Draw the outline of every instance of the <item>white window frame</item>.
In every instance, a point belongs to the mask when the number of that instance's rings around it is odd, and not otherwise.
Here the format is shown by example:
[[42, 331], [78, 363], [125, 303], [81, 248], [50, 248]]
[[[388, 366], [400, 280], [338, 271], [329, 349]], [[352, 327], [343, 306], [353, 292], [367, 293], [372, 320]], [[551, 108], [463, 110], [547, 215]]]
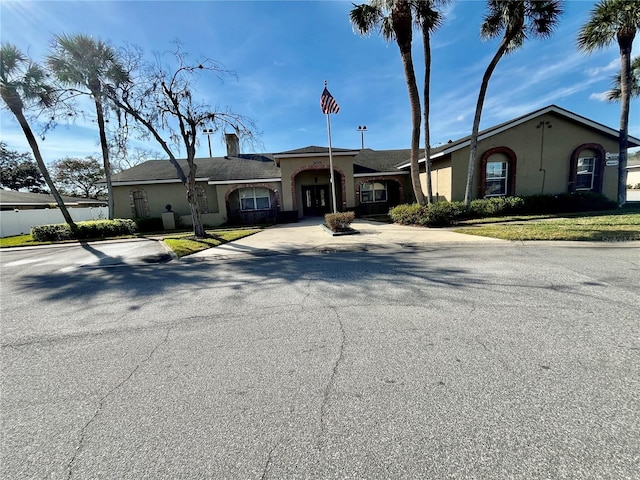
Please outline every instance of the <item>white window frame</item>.
[[[509, 170], [509, 162], [504, 160], [500, 161], [487, 161], [485, 167], [485, 183], [484, 187], [485, 193], [484, 197], [492, 197], [507, 196], [508, 192]], [[490, 180], [493, 182], [500, 180], [504, 182], [503, 192], [499, 193], [494, 193], [490, 194], [486, 193], [487, 191], [487, 185]], [[488, 169], [490, 164], [500, 164], [504, 165], [504, 175], [499, 177], [494, 177], [496, 176], [489, 177], [488, 173]]]
[[[250, 187], [240, 189], [238, 198], [239, 202], [239, 206], [241, 211], [250, 211], [267, 210], [271, 209], [271, 197], [270, 190], [265, 187]], [[252, 199], [253, 201], [254, 208], [243, 208], [243, 199]], [[267, 200], [268, 206], [264, 208], [257, 208], [258, 203], [258, 199], [264, 199], [265, 197]], [[256, 190], [262, 190], [266, 191], [266, 195], [256, 195]], [[246, 196], [242, 197], [244, 193]]]
[[[597, 158], [593, 156], [587, 157], [578, 157], [576, 164], [576, 191], [591, 191], [594, 189], [595, 173]], [[590, 174], [590, 188], [578, 187], [578, 180], [581, 176], [585, 176]], [[583, 173], [580, 172], [580, 162], [586, 160], [591, 160], [590, 171]]]
[[[386, 181], [369, 181], [361, 184], [360, 189], [360, 203], [383, 203], [388, 202], [388, 186]], [[364, 192], [371, 192], [372, 196], [372, 200], [364, 200]], [[378, 200], [376, 198], [376, 192], [384, 192], [384, 199]], [[370, 185], [373, 187], [369, 189], [365, 187]], [[381, 186], [381, 188], [376, 188], [377, 185]]]

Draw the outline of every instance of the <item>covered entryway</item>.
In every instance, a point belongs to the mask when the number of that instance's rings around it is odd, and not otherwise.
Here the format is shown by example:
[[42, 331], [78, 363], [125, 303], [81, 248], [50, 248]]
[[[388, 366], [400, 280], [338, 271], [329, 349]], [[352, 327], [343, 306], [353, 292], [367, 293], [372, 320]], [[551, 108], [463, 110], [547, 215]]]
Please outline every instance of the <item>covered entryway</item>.
[[309, 186], [302, 186], [303, 216], [320, 216], [331, 212], [331, 200], [330, 185], [311, 185]]

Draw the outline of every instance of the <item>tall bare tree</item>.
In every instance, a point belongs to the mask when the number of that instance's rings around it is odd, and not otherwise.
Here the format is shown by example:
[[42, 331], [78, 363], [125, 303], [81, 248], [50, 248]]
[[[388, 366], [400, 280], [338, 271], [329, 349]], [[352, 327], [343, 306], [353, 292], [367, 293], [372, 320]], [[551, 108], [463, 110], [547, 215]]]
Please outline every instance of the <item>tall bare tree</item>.
[[7, 43], [3, 43], [0, 48], [0, 95], [6, 108], [15, 116], [30, 146], [37, 164], [66, 222], [72, 230], [77, 230], [76, 225], [70, 215], [49, 173], [40, 151], [38, 143], [24, 112], [26, 108], [32, 108], [51, 107], [54, 103], [54, 88], [47, 83], [46, 75], [41, 67], [31, 61], [14, 45]]
[[102, 153], [105, 178], [107, 187], [109, 218], [113, 220], [114, 210], [114, 202], [111, 178], [111, 166], [109, 158], [109, 146], [107, 141], [105, 116], [106, 110], [104, 88], [105, 82], [114, 85], [129, 81], [125, 67], [120, 63], [116, 50], [102, 41], [83, 34], [76, 35], [59, 35], [55, 37], [51, 52], [47, 59], [48, 66], [59, 81], [73, 89], [79, 93], [89, 95], [94, 103]]
[[355, 30], [362, 35], [369, 35], [377, 28], [387, 41], [395, 40], [399, 48], [408, 91], [411, 111], [412, 126], [410, 166], [413, 191], [417, 202], [421, 205], [425, 205], [426, 201], [420, 180], [419, 162], [421, 115], [421, 106], [414, 68], [412, 54], [413, 22], [412, 3], [405, 0], [372, 0], [367, 4], [354, 5], [350, 13], [350, 20]]
[[593, 9], [589, 20], [583, 26], [578, 35], [578, 47], [582, 50], [588, 52], [604, 48], [617, 41], [619, 47], [621, 64], [620, 75], [620, 90], [621, 112], [619, 134], [619, 153], [617, 202], [619, 207], [626, 203], [626, 188], [628, 136], [630, 101], [632, 90], [631, 52], [635, 36], [640, 27], [640, 0], [600, 0]]
[[487, 10], [481, 29], [481, 36], [484, 40], [502, 36], [498, 49], [490, 62], [483, 76], [477, 101], [470, 141], [470, 150], [464, 202], [468, 207], [471, 201], [474, 171], [476, 162], [479, 129], [484, 101], [490, 79], [498, 63], [504, 55], [512, 52], [519, 48], [530, 35], [541, 38], [545, 38], [551, 35], [563, 10], [563, 2], [559, 0], [487, 0]]
[[[136, 68], [136, 73], [130, 73], [131, 81], [107, 87], [108, 96], [127, 117], [132, 117], [142, 128], [145, 133], [153, 137], [168, 156], [186, 190], [186, 195], [192, 218], [195, 238], [203, 238], [207, 236], [198, 206], [196, 191], [196, 178], [197, 166], [195, 158], [198, 135], [205, 128], [218, 131], [230, 128], [241, 137], [250, 141], [256, 138], [256, 128], [254, 122], [246, 116], [236, 113], [229, 108], [217, 110], [205, 102], [197, 100], [196, 85], [198, 80], [204, 73], [219, 78], [232, 73], [213, 60], [207, 59], [191, 64], [185, 55], [178, 46], [171, 56], [172, 60], [169, 65], [165, 65], [159, 57], [153, 66], [144, 65], [138, 60], [124, 63]], [[186, 172], [179, 160], [180, 145], [186, 148]]]

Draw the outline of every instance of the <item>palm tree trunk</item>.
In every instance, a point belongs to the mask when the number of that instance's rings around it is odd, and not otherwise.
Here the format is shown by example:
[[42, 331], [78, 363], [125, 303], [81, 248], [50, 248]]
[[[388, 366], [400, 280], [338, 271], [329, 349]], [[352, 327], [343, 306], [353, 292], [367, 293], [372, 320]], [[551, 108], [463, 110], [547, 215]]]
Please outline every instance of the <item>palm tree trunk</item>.
[[433, 191], [431, 173], [431, 166], [432, 164], [430, 156], [431, 151], [430, 144], [430, 125], [429, 121], [430, 107], [430, 82], [431, 60], [430, 35], [427, 26], [423, 24], [422, 26], [425, 64], [424, 93], [424, 110], [423, 114], [424, 118], [425, 156], [427, 196], [426, 199], [429, 204], [433, 202]]
[[412, 58], [411, 46], [412, 42], [412, 20], [411, 11], [408, 2], [399, 1], [394, 4], [392, 12], [392, 24], [395, 35], [396, 41], [399, 47], [405, 75], [410, 103], [412, 122], [412, 131], [410, 165], [412, 184], [416, 202], [424, 206], [426, 202], [420, 181], [419, 160], [419, 150], [421, 118], [421, 107], [413, 63]]
[[470, 147], [468, 170], [464, 201], [465, 205], [469, 207], [471, 201], [473, 180], [477, 152], [478, 136], [483, 106], [489, 81], [494, 70], [498, 63], [505, 53], [511, 38], [504, 37], [496, 53], [484, 73], [478, 97], [470, 141]]
[[627, 159], [628, 135], [629, 113], [630, 106], [631, 66], [631, 51], [633, 36], [629, 42], [626, 38], [619, 38], [621, 62], [621, 111], [619, 137], [619, 155], [617, 191], [617, 199], [618, 207], [622, 207], [626, 202]]
[[101, 148], [102, 149], [103, 163], [107, 187], [108, 203], [108, 219], [114, 219], [114, 198], [113, 193], [111, 169], [109, 157], [109, 152], [106, 135], [105, 126], [104, 111], [102, 103], [100, 99], [100, 92], [92, 92], [95, 103]]
[[39, 147], [28, 122], [21, 111], [9, 107], [18, 121], [32, 150], [37, 164], [62, 214], [65, 221], [69, 226], [72, 231], [76, 231], [77, 227], [70, 215], [58, 191], [53, 182], [39, 150]]

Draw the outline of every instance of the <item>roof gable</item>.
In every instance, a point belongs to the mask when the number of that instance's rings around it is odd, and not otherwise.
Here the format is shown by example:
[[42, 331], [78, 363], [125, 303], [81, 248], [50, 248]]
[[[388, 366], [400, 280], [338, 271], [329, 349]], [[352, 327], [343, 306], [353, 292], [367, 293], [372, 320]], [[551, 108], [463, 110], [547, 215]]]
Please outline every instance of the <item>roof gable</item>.
[[[564, 118], [592, 129], [613, 137], [617, 139], [619, 134], [618, 131], [599, 123], [555, 105], [551, 105], [491, 127], [479, 132], [478, 139], [480, 141], [491, 137], [548, 113], [553, 113]], [[436, 159], [466, 147], [470, 145], [470, 135], [431, 149], [431, 159]], [[635, 137], [629, 136], [629, 147], [635, 147], [640, 146], [640, 139]], [[411, 164], [406, 161], [397, 165], [397, 168], [406, 168]], [[418, 160], [424, 164], [424, 156]]]

